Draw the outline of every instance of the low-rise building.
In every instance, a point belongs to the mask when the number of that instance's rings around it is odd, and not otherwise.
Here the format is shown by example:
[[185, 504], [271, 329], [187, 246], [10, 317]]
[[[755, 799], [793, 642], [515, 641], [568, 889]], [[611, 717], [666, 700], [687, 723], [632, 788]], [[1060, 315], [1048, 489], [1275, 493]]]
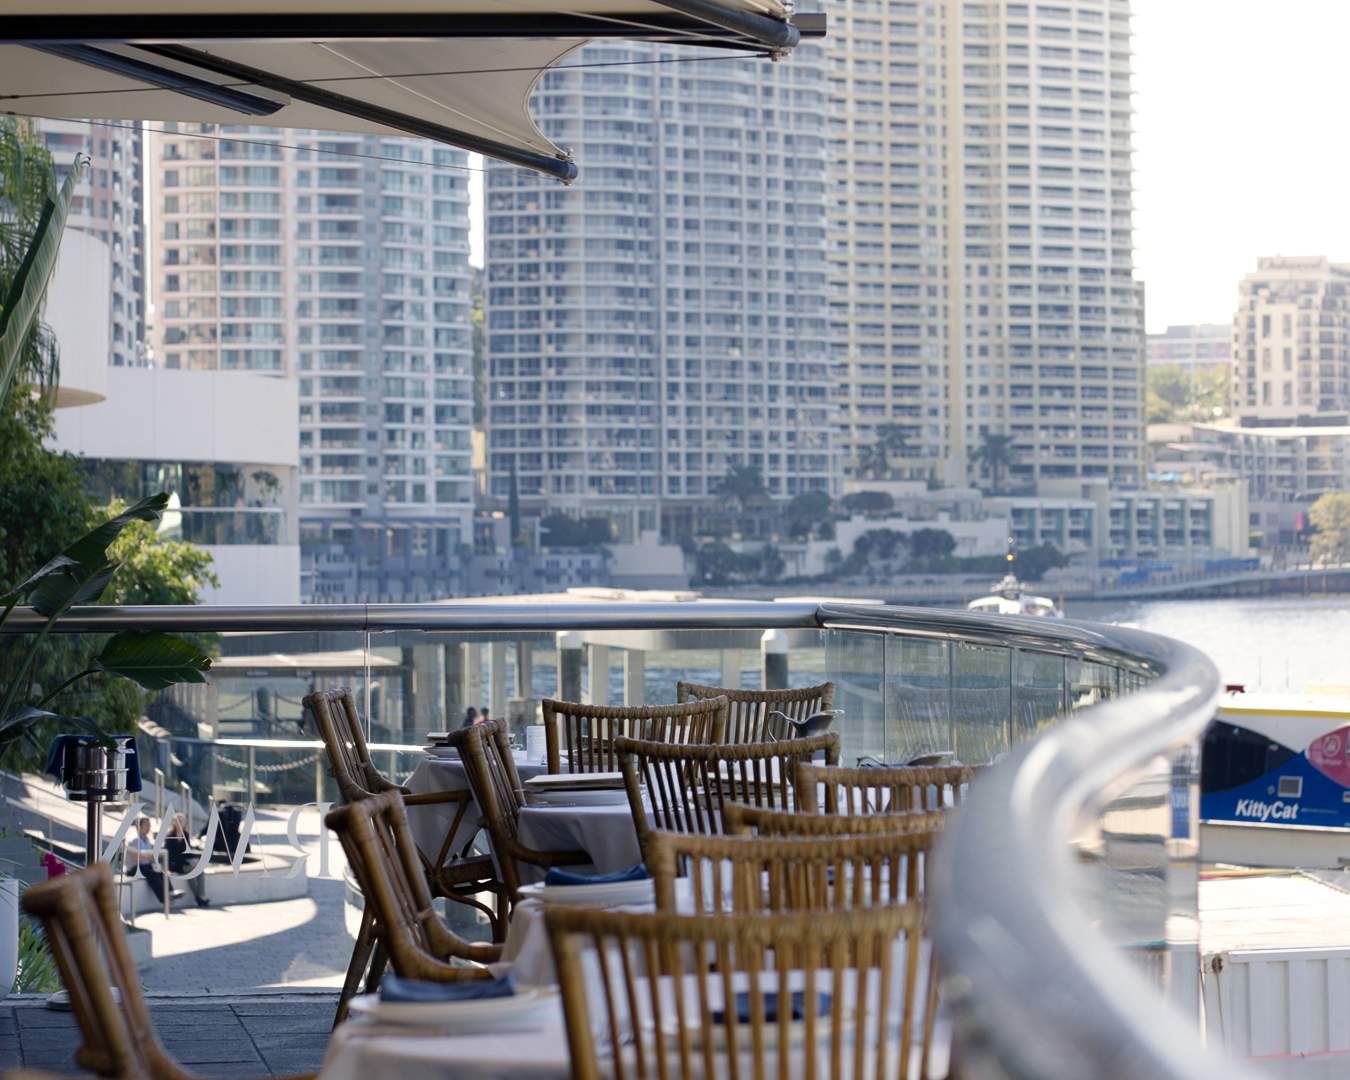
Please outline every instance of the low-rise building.
[[1149, 366], [1175, 365], [1188, 369], [1201, 369], [1227, 365], [1231, 363], [1233, 329], [1229, 323], [1169, 325], [1164, 333], [1147, 335], [1147, 361]]
[[300, 571], [297, 511], [296, 387], [294, 381], [246, 372], [165, 370], [154, 367], [106, 367], [106, 399], [80, 407], [57, 411], [54, 446], [80, 456], [95, 498], [133, 500], [158, 491], [168, 491], [172, 500], [158, 527], [164, 537], [189, 541], [209, 551], [221, 587], [203, 590], [202, 602], [220, 604], [298, 604]]

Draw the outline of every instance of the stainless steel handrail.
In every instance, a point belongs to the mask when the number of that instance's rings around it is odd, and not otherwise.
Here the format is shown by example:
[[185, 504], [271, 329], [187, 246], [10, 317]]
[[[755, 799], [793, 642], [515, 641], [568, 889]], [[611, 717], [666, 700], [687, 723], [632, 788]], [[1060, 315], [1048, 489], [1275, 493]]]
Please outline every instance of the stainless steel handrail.
[[1156, 756], [1199, 739], [1213, 714], [1221, 686], [1218, 670], [1201, 652], [1176, 640], [1124, 628], [1032, 619], [930, 612], [925, 615], [895, 609], [826, 605], [820, 612], [823, 626], [914, 633], [967, 641], [986, 637], [1000, 625], [1008, 628], [1000, 644], [1125, 661], [1158, 677], [1140, 691], [1080, 710], [1013, 752], [974, 786], [964, 809], [958, 811], [935, 858], [931, 891], [935, 941], [957, 988], [965, 1057], [961, 1067], [971, 1075], [1073, 1080], [1080, 1078], [1244, 1078], [1250, 1070], [1203, 1048], [1196, 1029], [1095, 929], [1093, 917], [1079, 903], [1070, 839], [1076, 824], [1089, 820], [1112, 796], [1126, 790]]
[[[960, 1019], [973, 1074], [1036, 1077], [1201, 1077], [1244, 1074], [1242, 1067], [1204, 1052], [1195, 1027], [1173, 1011], [1098, 931], [1077, 898], [1070, 842], [1073, 827], [1123, 790], [1160, 754], [1197, 741], [1212, 715], [1221, 684], [1215, 666], [1197, 650], [1163, 637], [1116, 627], [915, 608], [804, 602], [741, 601], [531, 604], [504, 602], [403, 605], [349, 605], [273, 608], [154, 607], [74, 609], [57, 628], [67, 632], [102, 632], [129, 628], [191, 631], [346, 630], [521, 631], [655, 629], [849, 629], [1018, 648], [1110, 663], [1154, 678], [1140, 691], [1081, 710], [1015, 751], [981, 780], [947, 832], [932, 874], [934, 933], [947, 969], [961, 981]], [[31, 612], [16, 612], [4, 629], [30, 632], [43, 621]]]
[[[818, 604], [810, 601], [756, 601], [713, 600], [697, 602], [575, 602], [563, 603], [457, 602], [422, 604], [362, 604], [255, 607], [183, 605], [145, 606], [86, 606], [73, 608], [53, 628], [58, 632], [108, 632], [125, 629], [212, 632], [253, 631], [348, 631], [425, 630], [455, 632], [590, 630], [775, 629], [818, 628]], [[32, 632], [46, 621], [28, 608], [16, 609], [0, 632]]]

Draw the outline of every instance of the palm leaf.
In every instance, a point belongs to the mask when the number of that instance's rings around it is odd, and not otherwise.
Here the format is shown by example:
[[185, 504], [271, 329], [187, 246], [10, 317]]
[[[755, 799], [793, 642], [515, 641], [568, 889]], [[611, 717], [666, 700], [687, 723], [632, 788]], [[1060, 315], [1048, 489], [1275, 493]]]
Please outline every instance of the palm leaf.
[[37, 320], [41, 304], [55, 268], [60, 245], [74, 192], [88, 163], [88, 157], [78, 155], [55, 199], [48, 198], [24, 257], [5, 297], [3, 310], [0, 314], [0, 406], [7, 398], [19, 367], [24, 344]]
[[[70, 592], [73, 582], [79, 582], [107, 568], [107, 550], [127, 525], [135, 521], [155, 522], [169, 502], [169, 496], [162, 492], [142, 499], [114, 517], [104, 522], [73, 543], [19, 585], [0, 597], [0, 603], [32, 595], [32, 605], [45, 615], [58, 610], [59, 593]], [[51, 596], [43, 600], [43, 606], [39, 606], [37, 587], [54, 577], [68, 579], [64, 582], [53, 584]], [[106, 579], [92, 594], [77, 595], [70, 603], [95, 601], [107, 583]]]
[[90, 665], [94, 669], [131, 679], [147, 690], [159, 690], [178, 683], [206, 683], [205, 672], [211, 667], [211, 660], [188, 641], [162, 632], [139, 632], [129, 631], [114, 635]]

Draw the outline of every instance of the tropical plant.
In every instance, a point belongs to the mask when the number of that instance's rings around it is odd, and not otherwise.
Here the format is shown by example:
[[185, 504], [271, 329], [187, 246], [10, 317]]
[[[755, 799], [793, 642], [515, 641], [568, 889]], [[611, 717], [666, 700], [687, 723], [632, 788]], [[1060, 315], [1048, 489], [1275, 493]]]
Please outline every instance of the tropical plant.
[[25, 649], [0, 697], [0, 755], [21, 739], [36, 741], [33, 731], [39, 725], [57, 721], [88, 730], [107, 743], [109, 737], [97, 724], [83, 717], [58, 715], [45, 707], [78, 681], [98, 673], [129, 679], [148, 691], [183, 682], [203, 682], [211, 661], [195, 644], [162, 632], [125, 631], [112, 635], [95, 655], [82, 662], [78, 670], [34, 701], [27, 700], [36, 693], [32, 677], [34, 662], [59, 619], [77, 604], [96, 603], [108, 588], [120, 566], [112, 550], [122, 533], [135, 523], [157, 521], [168, 502], [168, 494], [160, 493], [143, 499], [105, 521], [67, 547], [20, 584], [1, 596], [0, 627], [19, 603], [27, 603], [45, 620], [36, 634], [23, 636]]
[[1003, 476], [1016, 459], [1016, 453], [1011, 435], [1001, 434], [986, 431], [981, 434], [981, 444], [971, 453], [971, 460], [979, 466], [990, 478], [990, 490], [996, 493], [1001, 490]]
[[732, 464], [727, 473], [717, 484], [715, 493], [729, 497], [735, 500], [741, 513], [753, 502], [764, 498], [767, 493], [760, 470], [756, 466]]
[[57, 261], [57, 255], [74, 192], [90, 160], [84, 155], [77, 155], [60, 190], [56, 191], [51, 157], [24, 125], [10, 117], [0, 123], [0, 287], [3, 291], [3, 307], [0, 311], [0, 405], [4, 404], [17, 380], [25, 379], [45, 388], [55, 385], [59, 360], [55, 342], [49, 330], [40, 325], [38, 315]]
[[895, 423], [885, 423], [877, 426], [875, 441], [862, 447], [859, 453], [859, 470], [861, 475], [877, 479], [885, 479], [891, 476], [893, 472], [891, 461], [892, 456], [903, 457], [909, 446], [909, 434], [903, 426]]
[[1310, 537], [1310, 552], [1314, 559], [1320, 561], [1341, 562], [1350, 561], [1350, 493], [1338, 492], [1321, 495], [1312, 505], [1309, 511], [1309, 521], [1313, 531]]
[[824, 524], [828, 524], [832, 506], [831, 496], [824, 492], [804, 492], [791, 499], [785, 509], [785, 532], [795, 538], [805, 538]]
[[841, 501], [843, 508], [850, 513], [860, 513], [866, 515], [873, 515], [889, 513], [894, 507], [894, 499], [889, 493], [880, 491], [859, 491], [846, 495]]
[[13, 993], [52, 993], [63, 988], [60, 974], [41, 927], [32, 918], [20, 917], [19, 925], [18, 961]]

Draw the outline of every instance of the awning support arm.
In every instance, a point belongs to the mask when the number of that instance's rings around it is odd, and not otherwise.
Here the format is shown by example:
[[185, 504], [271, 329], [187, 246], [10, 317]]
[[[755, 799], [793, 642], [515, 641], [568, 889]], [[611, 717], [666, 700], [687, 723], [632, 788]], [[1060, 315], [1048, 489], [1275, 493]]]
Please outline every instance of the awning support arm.
[[491, 139], [465, 132], [246, 65], [186, 46], [165, 44], [136, 46], [143, 51], [285, 94], [297, 101], [327, 109], [416, 136], [451, 145], [523, 167], [546, 173], [569, 184], [577, 175], [576, 163], [549, 154], [537, 153]]

